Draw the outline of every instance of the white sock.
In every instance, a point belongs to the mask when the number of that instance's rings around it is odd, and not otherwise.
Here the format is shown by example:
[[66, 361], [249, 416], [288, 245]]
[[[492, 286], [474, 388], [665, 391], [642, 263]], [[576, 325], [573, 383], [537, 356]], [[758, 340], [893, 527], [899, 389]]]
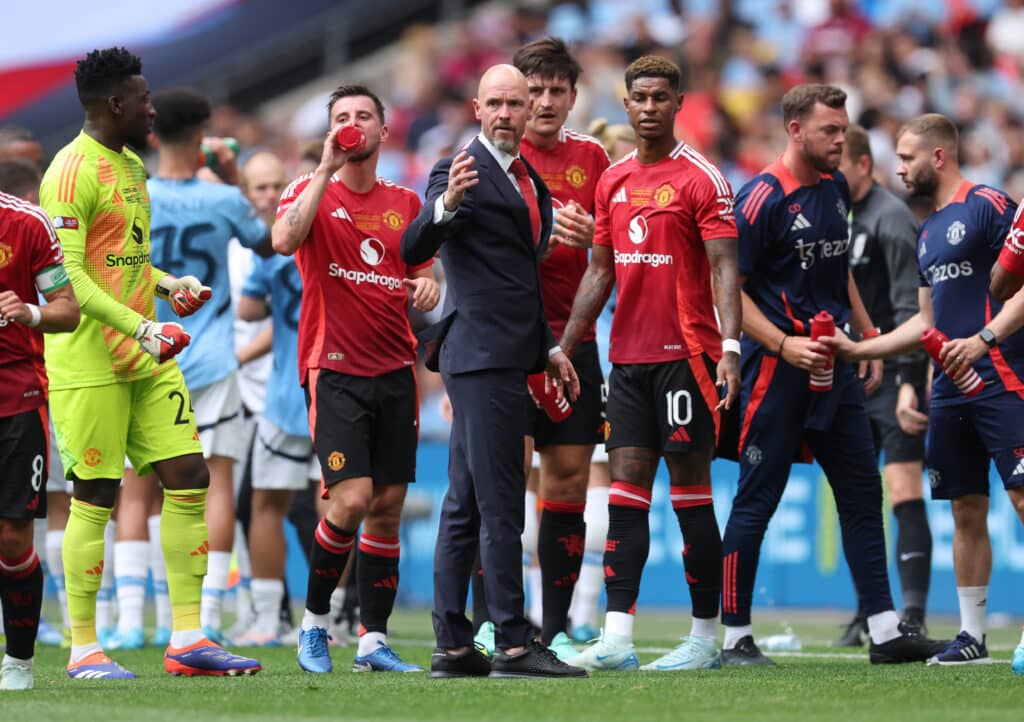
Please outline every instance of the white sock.
[[192, 645], [202, 640], [205, 636], [201, 629], [192, 629], [194, 630], [174, 631], [172, 632], [169, 646], [178, 649]]
[[70, 628], [62, 554], [62, 547], [64, 530], [52, 530], [45, 533], [45, 554], [50, 574], [56, 588], [58, 599], [61, 609], [63, 624], [65, 628]]
[[525, 508], [524, 529], [521, 537], [523, 549], [524, 560], [528, 555], [531, 559], [537, 552], [539, 529], [539, 516], [537, 510], [537, 494], [529, 490], [525, 492]]
[[896, 638], [902, 635], [899, 629], [899, 619], [894, 610], [889, 610], [869, 616], [866, 621], [868, 626], [869, 634], [872, 642], [876, 644], [881, 644]]
[[173, 621], [168, 589], [166, 565], [160, 541], [160, 514], [149, 516], [147, 521], [150, 541], [149, 568], [153, 578], [154, 592], [154, 600], [156, 612], [156, 623], [157, 627], [172, 629]]
[[79, 646], [72, 646], [70, 652], [70, 663], [76, 663], [96, 652], [103, 652], [98, 642], [95, 642]]
[[202, 626], [219, 632], [222, 626], [221, 617], [223, 598], [230, 569], [231, 552], [211, 551], [208, 554], [208, 570], [202, 586], [201, 611]]
[[585, 626], [597, 626], [597, 607], [604, 580], [603, 554], [608, 530], [608, 500], [609, 490], [606, 486], [588, 489], [584, 518], [586, 526], [584, 557], [579, 576], [573, 594], [569, 614], [573, 628]]
[[343, 615], [343, 611], [346, 595], [344, 587], [336, 587], [332, 592], [330, 599], [330, 610], [329, 615], [331, 620], [337, 620]]
[[280, 579], [257, 579], [251, 581], [252, 600], [255, 612], [254, 626], [261, 632], [267, 634], [272, 634], [278, 631], [280, 624], [280, 613], [281, 603], [284, 596], [284, 582]]
[[530, 620], [539, 627], [543, 619], [543, 587], [541, 571], [539, 566], [533, 566], [529, 568], [527, 576], [529, 601], [530, 608], [529, 613]]
[[21, 659], [15, 658], [6, 653], [0, 665], [15, 664], [27, 666], [31, 669], [34, 667], [34, 656], [27, 659]]
[[748, 636], [752, 636], [752, 624], [738, 626], [725, 626], [725, 633], [722, 648], [726, 650], [734, 649], [738, 641], [744, 637]]
[[632, 643], [633, 631], [634, 615], [628, 613], [608, 611], [606, 614], [605, 624], [603, 633], [618, 638], [618, 641], [624, 640]]
[[957, 587], [957, 592], [960, 610], [961, 628], [973, 636], [979, 642], [983, 641], [988, 590], [988, 586]]
[[116, 523], [109, 520], [104, 531], [104, 565], [100, 588], [97, 593], [96, 614], [95, 620], [97, 630], [113, 628], [115, 624], [114, 614], [115, 610], [114, 597], [114, 565]]
[[692, 622], [690, 636], [698, 637], [709, 640], [717, 640], [717, 618], [704, 619], [693, 617]]
[[357, 656], [364, 656], [369, 654], [376, 650], [381, 645], [386, 645], [386, 634], [379, 632], [366, 632], [359, 637]]
[[236, 601], [236, 620], [244, 626], [255, 622], [254, 604], [251, 590], [252, 574], [251, 561], [246, 543], [246, 538], [240, 522], [236, 522], [234, 551], [237, 569], [239, 574], [239, 582], [235, 589]]
[[148, 573], [149, 541], [130, 540], [115, 542], [115, 566], [116, 596], [119, 610], [118, 631], [125, 632], [134, 629], [141, 629], [143, 625], [143, 612], [146, 584]]
[[327, 629], [330, 623], [330, 614], [315, 614], [306, 608], [301, 624], [301, 630], [306, 631], [315, 628]]

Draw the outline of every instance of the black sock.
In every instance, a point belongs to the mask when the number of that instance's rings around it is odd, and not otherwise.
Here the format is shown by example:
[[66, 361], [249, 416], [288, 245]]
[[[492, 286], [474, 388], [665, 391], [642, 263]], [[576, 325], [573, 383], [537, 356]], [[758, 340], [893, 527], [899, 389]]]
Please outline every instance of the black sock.
[[388, 620], [392, 611], [396, 597], [399, 575], [399, 563], [400, 545], [398, 537], [382, 537], [369, 535], [364, 532], [360, 538], [357, 571], [358, 578], [357, 582], [361, 631], [386, 633]]
[[354, 543], [355, 530], [347, 531], [335, 526], [324, 517], [317, 526], [310, 552], [310, 568], [308, 578], [306, 608], [315, 614], [328, 614], [330, 609], [330, 598], [345, 567], [348, 557], [352, 550]]
[[39, 560], [34, 548], [30, 548], [24, 555], [15, 560], [0, 559], [0, 602], [3, 608], [3, 618], [6, 637], [6, 652], [8, 656], [22, 660], [33, 659], [35, 642], [38, 629], [43, 593], [43, 575]]
[[920, 609], [922, 619], [929, 589], [932, 553], [932, 539], [928, 522], [924, 499], [914, 499], [894, 506], [893, 511], [898, 521], [897, 548], [897, 564], [905, 607]]
[[650, 543], [649, 514], [651, 499], [651, 491], [625, 482], [613, 481], [609, 495], [609, 527], [604, 556], [605, 580], [609, 612], [634, 613], [642, 572], [648, 556]]
[[487, 605], [483, 577], [483, 571], [478, 550], [473, 565], [471, 575], [472, 602], [473, 614], [473, 628], [474, 634], [479, 631], [480, 626], [491, 619]]
[[686, 579], [690, 592], [693, 616], [702, 619], [718, 618], [722, 579], [722, 541], [711, 501], [711, 486], [670, 487], [673, 504], [684, 541], [683, 558]]
[[538, 555], [542, 578], [543, 600], [543, 616], [541, 642], [548, 645], [558, 633], [566, 631], [568, 623], [568, 612], [574, 588], [582, 563], [585, 534], [584, 512], [585, 502], [555, 502], [544, 499], [538, 534]]

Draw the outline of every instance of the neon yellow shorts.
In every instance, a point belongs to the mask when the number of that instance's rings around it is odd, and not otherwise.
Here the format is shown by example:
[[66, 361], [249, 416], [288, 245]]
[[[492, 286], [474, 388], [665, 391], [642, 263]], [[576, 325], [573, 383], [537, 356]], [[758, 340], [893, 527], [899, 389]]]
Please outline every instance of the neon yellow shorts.
[[152, 463], [202, 451], [188, 390], [177, 363], [166, 363], [152, 377], [119, 384], [50, 391], [50, 408], [66, 479], [122, 479], [124, 472], [126, 455], [140, 476], [152, 472]]

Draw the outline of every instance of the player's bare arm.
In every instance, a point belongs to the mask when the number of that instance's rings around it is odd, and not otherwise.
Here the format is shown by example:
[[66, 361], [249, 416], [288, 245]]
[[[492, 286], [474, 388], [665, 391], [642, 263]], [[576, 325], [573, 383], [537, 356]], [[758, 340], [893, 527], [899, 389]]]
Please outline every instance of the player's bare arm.
[[267, 325], [266, 328], [247, 344], [238, 349], [236, 356], [239, 365], [243, 365], [272, 352], [273, 336], [273, 325]]
[[[71, 285], [67, 284], [44, 294], [47, 304], [42, 307], [23, 302], [14, 291], [9, 290], [0, 292], [0, 320], [14, 321], [27, 325], [33, 325], [45, 333], [72, 332], [77, 328], [80, 318], [80, 309]], [[34, 321], [37, 313], [38, 320]]]
[[241, 295], [238, 302], [237, 315], [240, 320], [248, 322], [258, 321], [268, 317], [270, 314], [267, 302], [263, 299], [251, 296]]
[[413, 308], [421, 312], [429, 312], [435, 308], [440, 299], [440, 288], [435, 278], [433, 268], [427, 267], [410, 273], [408, 277], [403, 281], [410, 294]]
[[919, 291], [919, 312], [891, 331], [874, 338], [855, 342], [848, 338], [842, 331], [838, 330], [835, 336], [823, 338], [822, 342], [842, 358], [852, 361], [858, 361], [866, 359], [887, 359], [906, 353], [919, 347], [922, 333], [934, 325], [934, 320], [930, 288], [922, 287]]
[[593, 324], [610, 295], [615, 279], [612, 247], [599, 245], [594, 247], [591, 260], [577, 290], [570, 316], [559, 344], [567, 356], [572, 356], [584, 334]]
[[915, 387], [909, 383], [905, 383], [900, 386], [896, 408], [896, 416], [899, 426], [906, 434], [919, 435], [927, 429], [928, 421], [928, 415], [919, 410], [919, 401]]
[[[948, 375], [954, 377], [964, 366], [971, 366], [989, 352], [989, 346], [977, 333], [967, 338], [952, 339], [940, 350], [940, 359]], [[1019, 290], [1007, 301], [996, 315], [986, 326], [994, 335], [997, 343], [1007, 338], [1024, 325], [1024, 291]]]
[[[705, 242], [705, 248], [710, 267], [714, 299], [720, 321], [722, 338], [739, 340], [742, 324], [742, 307], [738, 263], [737, 238], [719, 238]], [[716, 386], [726, 388], [728, 394], [717, 404], [716, 409], [730, 409], [738, 397], [740, 388], [739, 354], [732, 352], [724, 352], [717, 368]]]
[[272, 244], [275, 251], [284, 255], [293, 255], [303, 243], [308, 235], [330, 178], [345, 164], [349, 154], [338, 147], [335, 137], [337, 133], [343, 126], [338, 125], [327, 132], [322, 158], [309, 183], [297, 197], [280, 222], [274, 223], [271, 229]]
[[446, 211], [454, 212], [461, 203], [467, 191], [479, 183], [478, 172], [472, 168], [475, 160], [464, 149], [455, 156], [449, 170], [448, 186], [443, 196], [443, 204]]
[[[848, 274], [848, 292], [851, 304], [850, 326], [855, 333], [862, 336], [870, 330], [875, 328], [857, 287], [851, 270]], [[859, 361], [858, 375], [864, 382], [865, 395], [869, 396], [875, 392], [881, 385], [883, 370], [883, 363], [881, 359], [873, 359]]]
[[812, 340], [806, 336], [795, 336], [787, 335], [770, 321], [747, 294], [741, 290], [742, 308], [742, 322], [743, 332], [765, 347], [769, 351], [775, 353], [791, 365], [808, 371], [815, 367], [825, 365], [827, 358], [827, 349], [822, 343]]
[[1004, 301], [1018, 292], [1024, 285], [1024, 276], [1014, 274], [1007, 270], [997, 261], [992, 267], [990, 275], [990, 291], [997, 298]]

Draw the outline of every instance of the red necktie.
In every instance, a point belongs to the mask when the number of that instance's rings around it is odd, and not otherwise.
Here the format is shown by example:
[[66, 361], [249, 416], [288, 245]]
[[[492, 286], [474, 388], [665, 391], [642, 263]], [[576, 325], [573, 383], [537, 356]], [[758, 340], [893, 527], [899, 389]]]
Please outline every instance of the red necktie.
[[532, 238], [535, 248], [539, 241], [541, 225], [541, 218], [538, 201], [525, 163], [517, 157], [511, 164], [510, 169], [516, 178], [524, 200], [528, 208], [533, 237]]

